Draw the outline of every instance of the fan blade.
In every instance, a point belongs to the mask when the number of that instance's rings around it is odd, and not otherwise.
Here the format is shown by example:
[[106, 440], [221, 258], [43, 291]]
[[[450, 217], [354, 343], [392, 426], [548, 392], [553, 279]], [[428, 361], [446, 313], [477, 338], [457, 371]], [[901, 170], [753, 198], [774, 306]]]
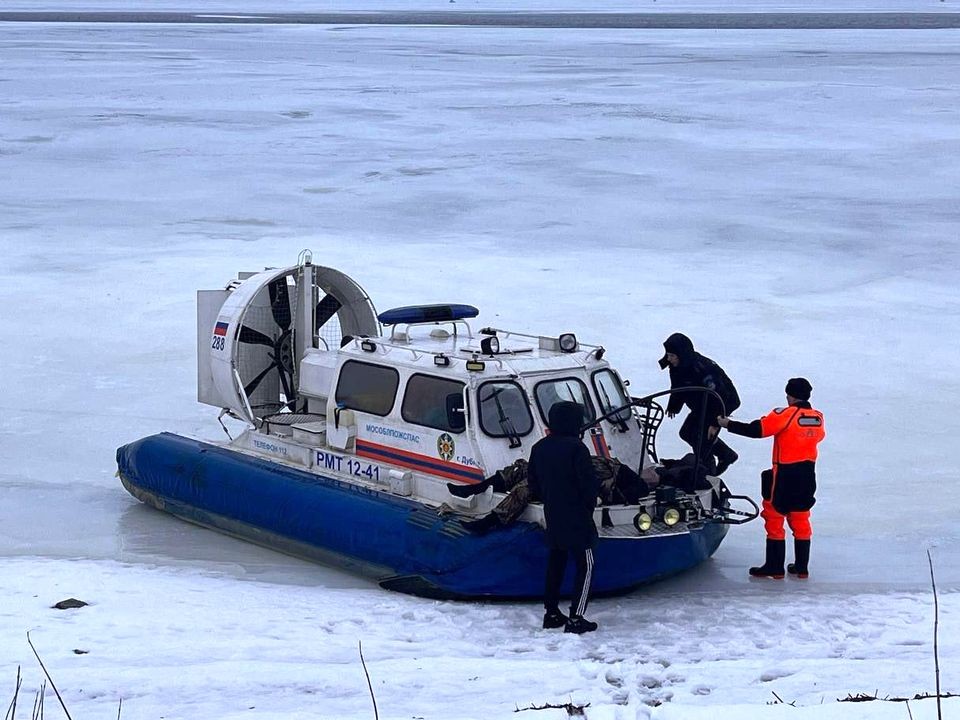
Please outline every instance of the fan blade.
[[248, 398], [256, 389], [261, 382], [271, 370], [278, 368], [280, 367], [275, 361], [265, 369], [244, 387], [244, 391]]
[[241, 326], [239, 336], [239, 341], [241, 342], [253, 344], [264, 345], [270, 347], [274, 347], [274, 341], [266, 335], [252, 328], [245, 326]]
[[286, 330], [290, 328], [292, 317], [290, 307], [289, 294], [287, 282], [287, 277], [283, 276], [273, 282], [268, 286], [273, 318], [276, 323], [281, 329]]
[[289, 401], [295, 400], [292, 390], [292, 376], [288, 379], [288, 374], [281, 365], [279, 368], [279, 375], [285, 398]]
[[323, 297], [316, 307], [315, 320], [315, 328], [318, 330], [322, 326], [339, 310], [342, 305], [340, 301], [332, 295], [328, 294]]

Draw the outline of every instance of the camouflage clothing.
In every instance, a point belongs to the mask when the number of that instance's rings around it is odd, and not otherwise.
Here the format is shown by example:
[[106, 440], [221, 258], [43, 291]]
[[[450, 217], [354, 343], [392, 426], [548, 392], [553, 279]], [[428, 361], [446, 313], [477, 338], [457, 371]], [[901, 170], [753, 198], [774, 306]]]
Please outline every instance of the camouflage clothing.
[[[502, 525], [514, 522], [522, 513], [531, 500], [531, 495], [527, 482], [527, 460], [520, 459], [498, 473], [503, 479], [505, 490], [508, 494], [493, 510]], [[603, 504], [625, 503], [622, 491], [618, 486], [618, 480], [622, 480], [622, 474], [627, 470], [618, 459], [596, 456], [591, 456], [591, 463], [594, 471], [601, 484], [599, 496]]]
[[[472, 486], [471, 494], [479, 494], [481, 485], [485, 488], [487, 482], [498, 492], [507, 493], [505, 497], [494, 507], [489, 515], [477, 520], [470, 520], [463, 522], [468, 528], [487, 530], [494, 526], [505, 526], [513, 523], [519, 518], [532, 499], [532, 494], [527, 481], [528, 463], [525, 459], [520, 459], [490, 476], [483, 484]], [[601, 483], [599, 496], [603, 504], [635, 504], [640, 496], [646, 494], [647, 486], [633, 471], [614, 458], [591, 456], [590, 460], [594, 472]]]
[[529, 503], [531, 498], [531, 493], [526, 478], [518, 483], [496, 507], [492, 511], [497, 517], [500, 525], [506, 525], [515, 521], [523, 512]]
[[[526, 460], [521, 458], [495, 474], [494, 489], [499, 492], [511, 492], [515, 487], [521, 483], [526, 483], [527, 478], [528, 464]], [[499, 476], [500, 483], [496, 483], [496, 476]], [[502, 490], [497, 486], [502, 485]]]
[[618, 460], [612, 458], [608, 458], [597, 456], [592, 456], [591, 461], [594, 471], [601, 484], [599, 496], [604, 504], [610, 504], [614, 496], [614, 492], [618, 474], [622, 465]]

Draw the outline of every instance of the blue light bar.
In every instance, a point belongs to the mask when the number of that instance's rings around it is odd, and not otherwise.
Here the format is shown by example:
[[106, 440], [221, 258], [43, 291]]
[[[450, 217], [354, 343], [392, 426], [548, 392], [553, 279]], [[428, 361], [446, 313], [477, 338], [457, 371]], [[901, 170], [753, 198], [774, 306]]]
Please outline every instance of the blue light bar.
[[431, 305], [407, 306], [391, 309], [378, 314], [379, 321], [385, 325], [437, 322], [450, 322], [475, 317], [479, 314], [479, 310], [473, 306], [462, 304], [435, 304]]

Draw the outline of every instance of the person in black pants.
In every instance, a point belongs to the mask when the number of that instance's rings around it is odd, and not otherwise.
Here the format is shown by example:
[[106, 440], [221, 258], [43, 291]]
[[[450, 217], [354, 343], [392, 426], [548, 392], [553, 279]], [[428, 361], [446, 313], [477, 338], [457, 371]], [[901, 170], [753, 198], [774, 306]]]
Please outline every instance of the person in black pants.
[[[598, 533], [593, 514], [601, 484], [594, 470], [588, 450], [581, 440], [581, 427], [584, 422], [584, 408], [576, 402], [563, 401], [551, 406], [548, 420], [549, 434], [533, 446], [528, 467], [528, 482], [533, 499], [543, 502], [549, 558], [546, 571], [543, 628], [564, 627], [564, 631], [578, 634], [597, 630], [597, 624], [584, 618], [591, 586], [593, 566], [593, 550], [597, 544]], [[560, 591], [569, 554], [573, 556], [577, 571], [569, 618], [559, 609]]]
[[[699, 443], [700, 459], [708, 468], [711, 474], [720, 475], [738, 459], [738, 454], [718, 437], [719, 429], [714, 422], [721, 406], [715, 395], [694, 391], [672, 393], [666, 411], [668, 417], [673, 418], [686, 405], [691, 411], [682, 424], [678, 435], [697, 453]], [[670, 368], [671, 389], [686, 387], [706, 388], [717, 393], [723, 401], [726, 417], [740, 406], [740, 399], [733, 383], [717, 363], [695, 351], [692, 341], [682, 333], [673, 333], [663, 344], [666, 352], [659, 362], [661, 369]], [[714, 455], [717, 461], [715, 467], [713, 461]]]

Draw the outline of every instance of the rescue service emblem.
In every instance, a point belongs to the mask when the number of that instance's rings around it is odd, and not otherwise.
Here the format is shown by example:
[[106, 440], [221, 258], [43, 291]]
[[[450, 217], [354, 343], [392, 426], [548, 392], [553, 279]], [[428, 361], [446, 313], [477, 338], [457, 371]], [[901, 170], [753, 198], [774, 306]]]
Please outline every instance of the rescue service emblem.
[[455, 451], [455, 442], [451, 435], [447, 433], [442, 433], [437, 440], [437, 450], [440, 458], [446, 461], [449, 461], [453, 459]]

